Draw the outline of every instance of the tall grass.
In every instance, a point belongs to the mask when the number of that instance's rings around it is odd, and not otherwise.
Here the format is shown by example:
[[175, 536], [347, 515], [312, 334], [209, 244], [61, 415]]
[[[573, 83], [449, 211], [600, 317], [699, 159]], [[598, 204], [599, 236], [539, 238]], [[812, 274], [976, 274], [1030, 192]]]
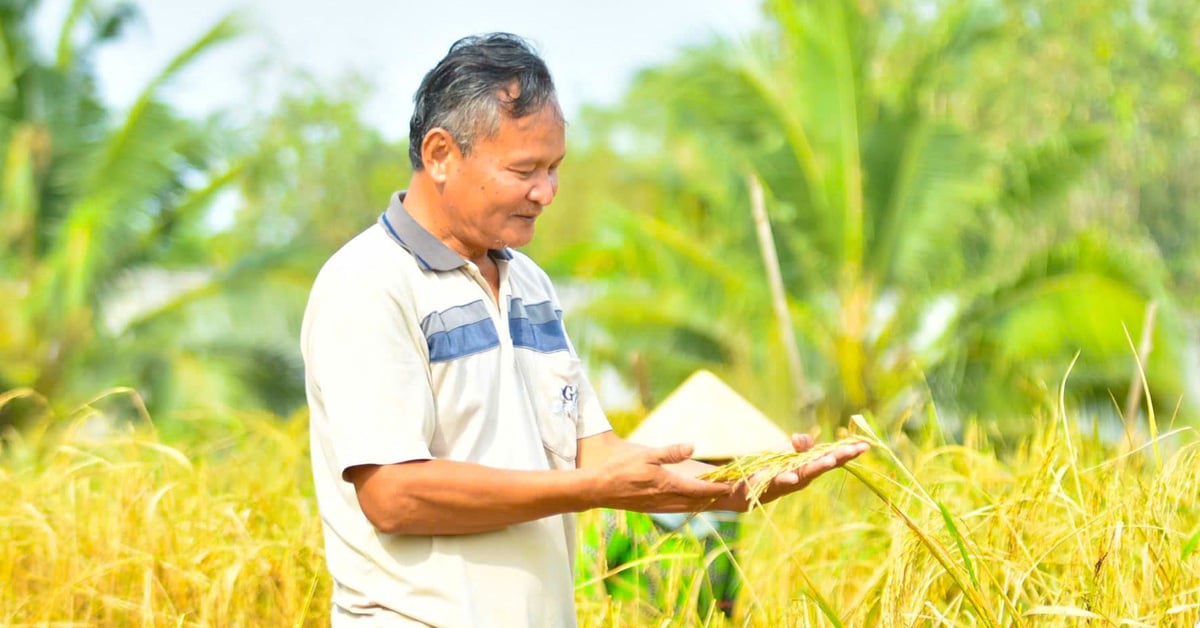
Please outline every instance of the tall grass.
[[[1047, 420], [1026, 437], [1002, 449], [983, 427], [969, 426], [958, 444], [944, 443], [936, 433], [919, 443], [894, 434], [859, 462], [820, 480], [801, 494], [745, 516], [739, 552], [744, 584], [735, 621], [697, 615], [696, 604], [669, 596], [617, 604], [598, 598], [580, 600], [581, 624], [588, 626], [688, 625], [819, 626], [1078, 626], [1193, 626], [1200, 618], [1200, 446], [1192, 430], [1175, 430], [1135, 450], [1078, 432], [1073, 421]], [[677, 551], [656, 561], [674, 590], [694, 590], [693, 576], [703, 556], [680, 557]], [[583, 571], [597, 573], [620, 568], [614, 565], [589, 565]], [[1155, 464], [1154, 445], [1165, 453], [1161, 469]], [[583, 525], [601, 525], [596, 514], [588, 514]]]
[[[1155, 443], [1163, 454], [1158, 467], [1148, 442], [1135, 451], [1102, 441], [1056, 416], [1019, 441], [1002, 446], [981, 427], [968, 427], [956, 445], [934, 433], [916, 440], [894, 433], [848, 470], [831, 473], [800, 494], [746, 515], [738, 555], [744, 583], [734, 620], [698, 616], [693, 601], [696, 567], [704, 558], [679, 554], [650, 555], [641, 567], [662, 568], [670, 600], [613, 602], [580, 580], [579, 611], [582, 626], [703, 625], [797, 626], [970, 626], [1071, 625], [1192, 626], [1200, 617], [1200, 448], [1192, 430], [1165, 431]], [[3, 437], [0, 466], [0, 625], [319, 625], [328, 623], [329, 582], [323, 566], [319, 519], [310, 493], [305, 419], [246, 416], [180, 421], [184, 433], [165, 437], [149, 426], [97, 432], [86, 414]], [[580, 527], [601, 525], [598, 513], [584, 513]], [[620, 566], [584, 564], [597, 574]]]
[[97, 415], [86, 413], [59, 426], [44, 424], [36, 430], [5, 435], [0, 466], [0, 625], [286, 626], [327, 623], [329, 586], [324, 570], [319, 520], [311, 494], [305, 421], [246, 416], [236, 419], [204, 418], [177, 430], [191, 433], [184, 443], [165, 443], [152, 427], [97, 429]]

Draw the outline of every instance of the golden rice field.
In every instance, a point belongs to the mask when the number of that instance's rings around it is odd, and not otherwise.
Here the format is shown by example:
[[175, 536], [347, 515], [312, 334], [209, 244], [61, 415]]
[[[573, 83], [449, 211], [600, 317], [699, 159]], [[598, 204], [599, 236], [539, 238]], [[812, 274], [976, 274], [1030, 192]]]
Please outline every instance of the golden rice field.
[[[1194, 626], [1200, 618], [1200, 450], [1193, 430], [1174, 430], [1134, 447], [1104, 444], [1060, 417], [1048, 417], [1026, 438], [1001, 448], [984, 428], [968, 428], [954, 445], [935, 432], [911, 439], [899, 434], [873, 435], [882, 441], [849, 470], [833, 472], [797, 496], [745, 516], [739, 550], [744, 583], [734, 620], [697, 616], [694, 603], [611, 602], [581, 577], [579, 613], [581, 626], [747, 625], [752, 626]], [[274, 626], [327, 624], [330, 583], [323, 569], [319, 520], [311, 494], [305, 419], [254, 416], [184, 419], [168, 438], [147, 425], [138, 429], [96, 430], [85, 412], [19, 435], [9, 432], [0, 444], [0, 625]], [[647, 559], [686, 592], [696, 559], [676, 553]], [[598, 525], [597, 513], [581, 516], [582, 526]]]

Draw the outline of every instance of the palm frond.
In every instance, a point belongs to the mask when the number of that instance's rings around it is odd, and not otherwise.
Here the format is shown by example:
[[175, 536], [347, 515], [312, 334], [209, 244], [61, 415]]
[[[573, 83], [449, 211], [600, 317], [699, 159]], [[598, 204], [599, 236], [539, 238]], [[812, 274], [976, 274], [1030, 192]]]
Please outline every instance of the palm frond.
[[59, 30], [56, 48], [56, 67], [60, 70], [65, 70], [73, 64], [75, 59], [75, 52], [72, 38], [76, 26], [80, 18], [88, 7], [90, 0], [73, 0]]
[[870, 154], [867, 171], [872, 183], [867, 186], [870, 203], [868, 271], [884, 285], [899, 283], [917, 288], [924, 284], [947, 285], [932, 274], [939, 273], [952, 283], [955, 276], [952, 269], [957, 234], [977, 215], [978, 204], [988, 192], [979, 181], [982, 168], [981, 154], [959, 130], [949, 125], [907, 119], [882, 122], [874, 127], [868, 146], [880, 149], [881, 155]]
[[228, 15], [214, 24], [211, 28], [171, 59], [163, 69], [145, 86], [132, 106], [119, 130], [112, 136], [96, 171], [101, 178], [125, 156], [129, 154], [126, 145], [142, 123], [143, 118], [157, 100], [159, 90], [189, 65], [215, 47], [239, 36], [243, 31], [241, 19], [235, 15]]
[[1000, 200], [1003, 205], [1017, 209], [1034, 210], [1058, 199], [1098, 157], [1105, 146], [1106, 138], [1104, 132], [1098, 127], [1081, 127], [1054, 134], [1039, 142], [1024, 145], [1011, 152], [1003, 168], [1003, 180]]

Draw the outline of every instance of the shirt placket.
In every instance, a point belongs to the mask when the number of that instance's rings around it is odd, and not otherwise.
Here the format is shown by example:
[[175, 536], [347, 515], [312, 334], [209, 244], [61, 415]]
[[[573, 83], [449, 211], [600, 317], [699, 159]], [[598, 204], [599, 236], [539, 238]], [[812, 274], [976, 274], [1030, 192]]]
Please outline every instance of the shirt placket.
[[498, 298], [493, 298], [492, 292], [487, 280], [482, 274], [474, 263], [468, 261], [464, 267], [465, 271], [483, 292], [485, 296], [485, 302], [500, 340], [500, 347], [506, 361], [511, 361], [512, 341], [508, 322], [509, 314], [509, 304], [511, 291], [508, 276], [508, 265], [506, 261], [496, 260], [499, 276], [499, 285]]

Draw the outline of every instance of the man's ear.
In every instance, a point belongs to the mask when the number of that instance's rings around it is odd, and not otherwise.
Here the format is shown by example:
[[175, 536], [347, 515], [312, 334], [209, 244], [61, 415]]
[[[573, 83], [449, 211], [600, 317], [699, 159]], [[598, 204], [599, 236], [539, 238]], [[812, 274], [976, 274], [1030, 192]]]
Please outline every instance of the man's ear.
[[461, 157], [461, 152], [456, 142], [447, 130], [441, 127], [435, 127], [425, 134], [421, 148], [422, 162], [425, 170], [429, 177], [438, 183], [444, 183], [447, 175], [453, 163]]

